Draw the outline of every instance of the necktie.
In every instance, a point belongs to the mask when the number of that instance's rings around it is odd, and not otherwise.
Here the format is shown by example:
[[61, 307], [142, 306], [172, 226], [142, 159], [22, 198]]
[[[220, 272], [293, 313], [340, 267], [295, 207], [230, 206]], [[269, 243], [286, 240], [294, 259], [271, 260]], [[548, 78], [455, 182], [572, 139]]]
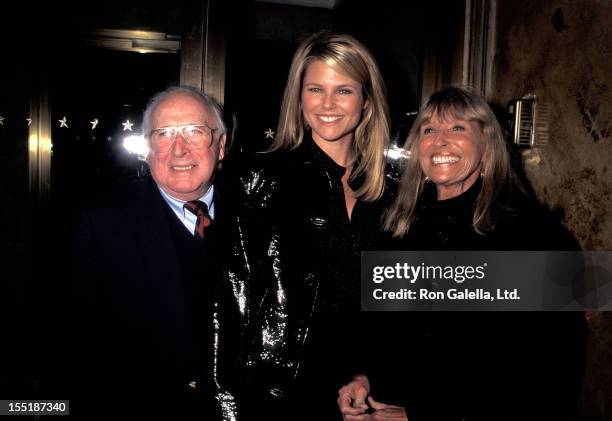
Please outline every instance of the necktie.
[[211, 224], [211, 220], [208, 211], [208, 207], [205, 203], [198, 200], [195, 200], [184, 203], [184, 208], [188, 210], [197, 216], [195, 231], [195, 237], [203, 241], [204, 237], [204, 232], [206, 228]]

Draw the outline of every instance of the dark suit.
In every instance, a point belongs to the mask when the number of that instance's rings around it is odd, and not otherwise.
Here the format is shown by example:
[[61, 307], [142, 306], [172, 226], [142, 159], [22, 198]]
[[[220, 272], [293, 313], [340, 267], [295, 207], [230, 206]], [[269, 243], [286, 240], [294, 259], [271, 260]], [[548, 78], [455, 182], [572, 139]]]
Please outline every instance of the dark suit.
[[[76, 231], [75, 248], [71, 271], [72, 284], [68, 319], [74, 328], [69, 364], [71, 368], [70, 391], [74, 413], [92, 415], [121, 412], [171, 414], [174, 419], [195, 415], [206, 415], [205, 419], [216, 419], [213, 395], [217, 392], [213, 369], [215, 360], [213, 309], [220, 290], [220, 275], [218, 231], [221, 217], [217, 218], [206, 231], [206, 238], [202, 243], [190, 234], [164, 200], [152, 178], [148, 177], [96, 201], [81, 212]], [[217, 216], [221, 215], [219, 203], [216, 199]]]

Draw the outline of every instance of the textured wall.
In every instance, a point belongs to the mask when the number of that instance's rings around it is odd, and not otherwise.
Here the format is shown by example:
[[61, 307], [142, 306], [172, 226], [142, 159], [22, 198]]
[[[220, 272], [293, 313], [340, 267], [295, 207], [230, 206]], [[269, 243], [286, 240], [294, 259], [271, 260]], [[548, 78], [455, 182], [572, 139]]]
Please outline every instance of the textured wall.
[[584, 249], [612, 250], [612, 93], [610, 84], [612, 76], [612, 41], [610, 35], [612, 16], [612, 3], [608, 1], [580, 0], [499, 1], [497, 54], [495, 64], [496, 102], [503, 104], [528, 92], [532, 92], [552, 104], [550, 146], [541, 152], [541, 162], [537, 165], [527, 165], [526, 170], [540, 198], [551, 206], [565, 210], [567, 226], [575, 233]]
[[[529, 92], [534, 93], [552, 105], [550, 144], [540, 152], [540, 163], [526, 163], [526, 171], [540, 199], [552, 207], [564, 210], [566, 224], [579, 240], [584, 249], [612, 250], [612, 94], [611, 90], [612, 68], [612, 40], [610, 36], [612, 17], [612, 1], [572, 0], [498, 0], [497, 51], [495, 61], [495, 85], [494, 102], [502, 105]], [[589, 331], [586, 374], [583, 389], [583, 404], [582, 415], [585, 419], [612, 420], [612, 313], [588, 313]]]

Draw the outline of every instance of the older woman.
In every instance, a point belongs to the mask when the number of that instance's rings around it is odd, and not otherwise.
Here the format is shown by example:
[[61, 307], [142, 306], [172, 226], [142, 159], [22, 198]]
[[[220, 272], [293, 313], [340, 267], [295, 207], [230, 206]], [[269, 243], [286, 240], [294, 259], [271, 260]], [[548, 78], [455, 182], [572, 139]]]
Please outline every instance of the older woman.
[[[327, 420], [337, 412], [333, 404], [337, 386], [347, 379], [342, 376], [343, 351], [359, 334], [361, 327], [347, 315], [359, 311], [360, 295], [359, 275], [360, 255], [380, 229], [383, 209], [390, 204], [390, 195], [397, 180], [386, 166], [384, 155], [389, 136], [389, 123], [384, 84], [376, 63], [366, 48], [352, 36], [323, 32], [311, 36], [299, 46], [293, 58], [283, 100], [277, 134], [270, 151], [256, 156], [240, 168], [238, 218], [235, 228], [236, 257], [243, 260], [236, 270], [235, 279], [248, 279], [246, 284], [236, 283], [237, 295], [243, 297], [243, 310], [248, 326], [246, 337], [250, 338], [246, 365], [252, 369], [258, 389], [268, 395], [273, 402], [283, 401], [303, 414], [310, 410]], [[297, 413], [286, 413], [282, 419], [296, 419]]]
[[[550, 228], [549, 234], [563, 236], [567, 234], [540, 210], [536, 202], [528, 197], [511, 165], [507, 146], [496, 118], [487, 103], [479, 96], [461, 88], [451, 87], [433, 94], [414, 122], [407, 142], [412, 158], [402, 178], [398, 197], [385, 217], [385, 228], [399, 241], [397, 249], [414, 248], [425, 250], [515, 250], [524, 248], [526, 236], [535, 238], [534, 233]], [[536, 249], [549, 249], [545, 246], [557, 244], [548, 237], [534, 239], [538, 244], [529, 243]], [[566, 247], [571, 239], [564, 237]]]
[[[398, 323], [407, 327], [407, 345], [398, 348], [394, 341], [382, 342], [378, 365], [372, 363], [371, 372], [356, 376], [353, 381], [340, 389], [338, 403], [346, 420], [368, 420], [366, 398], [370, 393], [370, 381], [374, 388], [382, 386], [374, 377], [384, 372], [386, 385], [403, 394], [396, 407], [371, 401], [372, 408], [394, 413], [397, 419], [405, 418], [407, 410], [410, 419], [453, 419], [466, 418], [503, 419], [519, 415], [523, 418], [566, 416], [577, 395], [575, 387], [579, 384], [582, 323], [580, 314], [484, 313], [395, 314], [379, 324], [378, 334], [383, 338], [396, 338]], [[451, 87], [433, 94], [417, 116], [406, 143], [412, 155], [403, 175], [396, 200], [385, 215], [384, 226], [389, 233], [373, 249], [393, 250], [574, 250], [577, 246], [570, 234], [525, 193], [510, 163], [509, 154], [499, 124], [487, 103], [479, 96], [465, 89]], [[564, 380], [554, 381], [554, 370], [558, 370]], [[417, 363], [408, 366], [398, 365], [398, 361]], [[383, 360], [395, 362], [384, 368]]]

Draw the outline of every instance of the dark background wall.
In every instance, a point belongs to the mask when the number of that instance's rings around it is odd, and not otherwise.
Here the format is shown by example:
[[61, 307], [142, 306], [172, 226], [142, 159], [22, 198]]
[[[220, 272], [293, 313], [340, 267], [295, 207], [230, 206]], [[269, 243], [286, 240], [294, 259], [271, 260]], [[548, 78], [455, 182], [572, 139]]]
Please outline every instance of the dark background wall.
[[405, 113], [418, 109], [420, 94], [420, 77], [423, 45], [422, 22], [430, 6], [414, 2], [396, 2], [389, 0], [381, 0], [372, 8], [372, 3], [359, 0], [349, 0], [343, 2], [334, 10], [254, 2], [241, 7], [240, 12], [231, 16], [231, 26], [228, 30], [226, 78], [226, 112], [238, 116], [240, 146], [247, 149], [263, 149], [270, 143], [263, 133], [268, 129], [276, 129], [279, 109], [292, 55], [299, 43], [313, 33], [323, 30], [332, 30], [351, 34], [361, 41], [370, 49], [378, 63], [386, 83], [395, 134], [403, 143], [406, 126], [410, 123]]

